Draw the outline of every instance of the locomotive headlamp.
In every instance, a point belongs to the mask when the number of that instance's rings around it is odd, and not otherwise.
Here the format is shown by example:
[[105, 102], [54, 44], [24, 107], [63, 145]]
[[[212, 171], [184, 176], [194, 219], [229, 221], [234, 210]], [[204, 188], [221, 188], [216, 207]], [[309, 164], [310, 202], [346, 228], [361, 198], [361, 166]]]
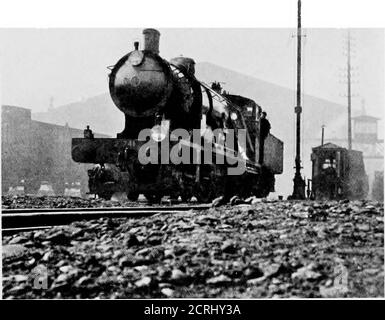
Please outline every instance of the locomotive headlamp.
[[163, 120], [160, 125], [155, 125], [151, 130], [151, 138], [156, 142], [160, 142], [164, 140], [167, 134], [169, 127], [169, 121], [167, 120]]
[[230, 116], [230, 118], [234, 121], [236, 121], [238, 118], [237, 114], [234, 112], [232, 112]]
[[144, 56], [142, 52], [140, 51], [133, 51], [130, 55], [128, 59], [132, 66], [137, 66], [141, 64], [143, 60]]

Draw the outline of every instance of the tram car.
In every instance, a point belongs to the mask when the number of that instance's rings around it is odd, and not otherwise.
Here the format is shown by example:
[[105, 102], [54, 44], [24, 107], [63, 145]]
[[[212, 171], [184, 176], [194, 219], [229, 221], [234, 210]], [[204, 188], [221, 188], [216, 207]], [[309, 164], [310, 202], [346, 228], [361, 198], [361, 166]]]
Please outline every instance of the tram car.
[[374, 179], [372, 187], [372, 196], [373, 200], [379, 201], [382, 202], [384, 201], [384, 172], [382, 171], [375, 171]]
[[[236, 195], [244, 197], [252, 195], [264, 197], [274, 190], [275, 175], [283, 172], [283, 142], [270, 133], [264, 141], [264, 160], [262, 164], [258, 163], [259, 129], [258, 118], [263, 110], [252, 99], [223, 92], [220, 83], [206, 84], [195, 77], [195, 63], [193, 59], [185, 57], [178, 57], [167, 61], [159, 55], [159, 41], [160, 33], [154, 29], [145, 29], [143, 33], [144, 37], [143, 49], [139, 50], [139, 42], [134, 42], [134, 49], [119, 60], [114, 66], [110, 67], [109, 82], [110, 94], [115, 105], [125, 114], [125, 129], [114, 138], [94, 138], [91, 129], [85, 129], [84, 138], [73, 138], [72, 143], [72, 157], [75, 162], [96, 164], [88, 172], [90, 193], [96, 194], [100, 197], [108, 199], [116, 192], [125, 192], [130, 200], [136, 200], [141, 193], [150, 201], [156, 202], [166, 195], [173, 199], [181, 197], [184, 202], [195, 196], [199, 202], [209, 202], [219, 195], [231, 196]], [[151, 129], [151, 139], [160, 145], [163, 153], [165, 143], [171, 148], [176, 144], [191, 151], [191, 155], [200, 155], [202, 161], [184, 161], [178, 164], [170, 161], [144, 164], [139, 159], [140, 149], [149, 140], [143, 141], [137, 137], [146, 128]], [[216, 143], [212, 143], [209, 151], [204, 143], [210, 140], [215, 129], [221, 129], [225, 133], [220, 137], [226, 140], [226, 130], [233, 129], [236, 136], [233, 150]], [[229, 154], [245, 165], [244, 173], [237, 175], [228, 175], [228, 169], [235, 166], [228, 161]], [[190, 136], [174, 141], [168, 134], [176, 129], [184, 129]], [[244, 149], [240, 147], [238, 136], [239, 129], [244, 129], [246, 133]], [[201, 144], [197, 144], [193, 137], [194, 129], [199, 129]], [[213, 163], [207, 163], [202, 160], [207, 153], [212, 155]], [[216, 159], [225, 154], [226, 161], [219, 163]]]
[[327, 200], [338, 199], [365, 199], [368, 193], [368, 178], [365, 171], [362, 151], [351, 150], [341, 147], [332, 143], [328, 143], [314, 148], [313, 147], [311, 156], [312, 166], [311, 197], [318, 200], [327, 199]]

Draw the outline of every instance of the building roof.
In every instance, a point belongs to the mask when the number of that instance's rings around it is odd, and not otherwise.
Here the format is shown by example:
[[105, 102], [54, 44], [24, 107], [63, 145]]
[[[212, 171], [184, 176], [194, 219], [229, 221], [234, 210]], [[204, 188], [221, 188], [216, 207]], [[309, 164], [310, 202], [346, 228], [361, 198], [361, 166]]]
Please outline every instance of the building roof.
[[312, 148], [315, 149], [344, 149], [344, 148], [335, 144], [331, 143], [325, 143], [325, 144]]
[[381, 119], [379, 118], [367, 115], [360, 115], [358, 116], [352, 117], [353, 120], [370, 121], [377, 121]]
[[5, 104], [0, 106], [3, 108], [1, 109], [7, 109], [5, 108], [12, 109], [19, 109], [24, 110], [31, 111], [31, 109], [23, 107], [13, 105], [9, 105]]
[[[7, 105], [2, 105], [2, 111], [7, 111], [7, 113], [11, 114], [15, 114], [16, 118], [20, 116], [20, 111], [23, 111], [23, 113], [27, 113], [27, 118], [23, 117], [21, 121], [27, 121], [39, 127], [45, 127], [59, 129], [67, 129], [73, 132], [82, 133], [83, 133], [83, 129], [76, 128], [72, 127], [71, 128], [66, 121], [66, 125], [61, 125], [53, 123], [42, 121], [35, 120], [31, 118], [31, 110], [27, 108], [17, 106]], [[104, 134], [100, 134], [94, 131], [95, 137], [100, 138], [106, 138], [111, 136]], [[2, 117], [2, 125], [6, 120], [6, 118]]]

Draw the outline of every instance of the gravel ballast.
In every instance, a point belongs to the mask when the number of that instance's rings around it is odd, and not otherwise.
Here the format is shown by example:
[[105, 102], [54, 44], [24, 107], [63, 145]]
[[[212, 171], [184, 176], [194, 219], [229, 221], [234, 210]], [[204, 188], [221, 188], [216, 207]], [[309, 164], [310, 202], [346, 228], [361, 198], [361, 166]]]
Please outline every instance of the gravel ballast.
[[[241, 205], [220, 207], [207, 210], [172, 214], [160, 213], [146, 218], [105, 218], [97, 220], [74, 222], [67, 226], [3, 236], [3, 298], [221, 298], [287, 298], [384, 297], [384, 227], [383, 203], [364, 201], [317, 202], [263, 201], [251, 205]], [[73, 199], [38, 199], [43, 206], [64, 203], [71, 208]], [[82, 205], [109, 206], [102, 202], [77, 199]], [[15, 207], [14, 199], [3, 198], [3, 208]], [[38, 207], [30, 198], [28, 205]]]

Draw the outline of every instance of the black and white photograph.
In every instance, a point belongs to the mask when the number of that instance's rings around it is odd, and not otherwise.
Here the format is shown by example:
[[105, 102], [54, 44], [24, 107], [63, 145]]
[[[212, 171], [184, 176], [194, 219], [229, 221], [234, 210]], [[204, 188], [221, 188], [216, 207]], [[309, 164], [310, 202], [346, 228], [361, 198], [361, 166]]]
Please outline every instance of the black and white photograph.
[[[0, 27], [1, 93], [1, 203], [2, 299], [156, 299], [161, 302], [182, 299], [216, 299], [216, 304], [201, 305], [192, 311], [201, 315], [243, 314], [236, 301], [259, 299], [339, 299], [384, 298], [384, 147], [385, 29], [380, 27], [335, 26], [313, 27], [306, 18], [306, 8], [314, 5], [312, 0], [290, 0], [290, 9], [284, 14], [291, 23], [285, 26], [246, 27], [201, 25], [170, 27], [147, 20], [134, 26], [89, 27], [76, 25]], [[148, 303], [142, 314], [174, 316], [190, 310], [156, 307]], [[187, 10], [164, 3], [168, 16], [189, 15]], [[143, 12], [129, 11], [128, 15], [145, 15], [147, 9], [143, 3]], [[212, 15], [222, 15], [219, 5]], [[221, 299], [232, 299], [221, 305]]]

